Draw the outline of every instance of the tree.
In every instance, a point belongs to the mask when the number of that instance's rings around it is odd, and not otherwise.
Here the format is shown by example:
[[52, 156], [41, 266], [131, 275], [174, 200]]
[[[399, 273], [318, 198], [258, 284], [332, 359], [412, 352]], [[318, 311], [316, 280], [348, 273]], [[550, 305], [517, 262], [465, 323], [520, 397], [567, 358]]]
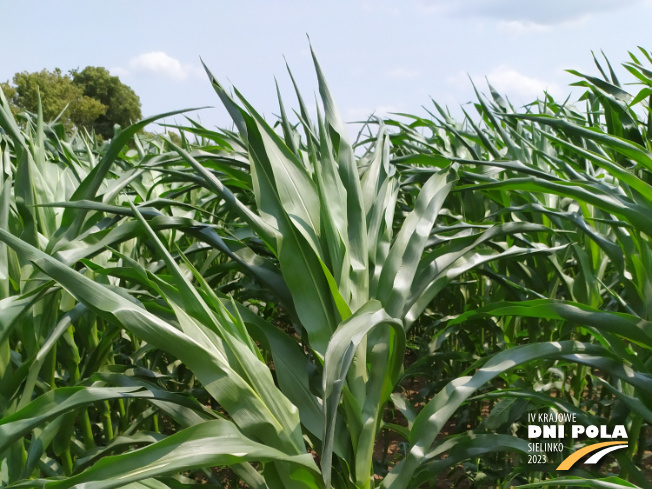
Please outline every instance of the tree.
[[117, 124], [124, 127], [142, 118], [140, 99], [132, 89], [121, 82], [117, 76], [111, 76], [107, 68], [88, 66], [81, 71], [71, 70], [72, 82], [81, 89], [84, 96], [89, 97], [98, 101], [107, 107], [106, 112], [98, 116], [93, 125], [96, 132], [106, 138], [110, 138], [113, 134], [113, 126]]
[[13, 78], [13, 87], [9, 82], [1, 84], [2, 89], [16, 111], [25, 110], [37, 113], [39, 94], [45, 121], [51, 121], [61, 115], [61, 122], [68, 127], [75, 126], [92, 130], [104, 138], [111, 138], [114, 132], [113, 127], [116, 123], [124, 127], [142, 117], [139, 98], [131, 88], [125, 85], [115, 76], [111, 76], [106, 68], [96, 67], [86, 67], [82, 71], [74, 70], [65, 75], [58, 67], [51, 72], [45, 69], [34, 73], [24, 72], [16, 73]]
[[30, 73], [26, 72], [16, 73], [13, 78], [13, 87], [6, 83], [2, 87], [8, 99], [17, 110], [26, 110], [34, 113], [38, 112], [38, 101], [40, 96], [42, 109], [45, 120], [49, 121], [56, 118], [65, 111], [62, 117], [62, 122], [67, 125], [76, 125], [82, 127], [88, 127], [96, 119], [107, 111], [107, 106], [95, 99], [85, 96], [81, 88], [73, 83], [70, 76], [62, 74], [60, 69], [56, 68], [51, 72], [44, 69], [39, 72]]

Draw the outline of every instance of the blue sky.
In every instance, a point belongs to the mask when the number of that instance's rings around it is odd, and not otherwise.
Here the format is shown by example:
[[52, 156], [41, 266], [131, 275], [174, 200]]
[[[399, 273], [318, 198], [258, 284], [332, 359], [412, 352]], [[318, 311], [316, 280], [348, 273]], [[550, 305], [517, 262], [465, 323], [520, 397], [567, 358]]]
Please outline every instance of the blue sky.
[[638, 45], [651, 49], [649, 25], [652, 18], [652, 0], [549, 0], [545, 2], [518, 0], [405, 0], [401, 2], [356, 0], [323, 2], [186, 0], [179, 2], [159, 0], [70, 1], [5, 0], [0, 3], [3, 37], [0, 53], [0, 81], [10, 79], [15, 72], [59, 68], [65, 71], [90, 65], [107, 67], [135, 90], [141, 99], [145, 116], [172, 110], [209, 105], [216, 107], [196, 113], [204, 124], [225, 126], [231, 123], [201, 69], [200, 55], [220, 81], [233, 83], [268, 118], [278, 112], [273, 77], [277, 78], [287, 106], [295, 106], [290, 82], [285, 69], [284, 55], [308, 101], [317, 90], [306, 34], [310, 36], [344, 119], [359, 120], [371, 113], [407, 112], [425, 115], [422, 105], [430, 105], [430, 97], [454, 109], [474, 98], [468, 74], [486, 91], [485, 76], [516, 105], [531, 101], [547, 89], [558, 98], [565, 98], [575, 77], [563, 71], [569, 67], [592, 75], [597, 73], [590, 53], [604, 51], [614, 65], [627, 60], [627, 51], [634, 51]]

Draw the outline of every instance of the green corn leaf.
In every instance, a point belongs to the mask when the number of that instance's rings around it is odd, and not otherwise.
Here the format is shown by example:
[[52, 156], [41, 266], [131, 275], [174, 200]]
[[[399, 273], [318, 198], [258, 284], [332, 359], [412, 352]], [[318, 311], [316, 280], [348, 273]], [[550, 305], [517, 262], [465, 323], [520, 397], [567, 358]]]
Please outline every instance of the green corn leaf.
[[[358, 346], [373, 329], [381, 325], [390, 326], [394, 332], [393, 338], [396, 344], [387, 344], [387, 364], [381, 369], [392, 385], [397, 381], [402, 364], [405, 338], [401, 323], [388, 315], [378, 301], [370, 301], [358, 310], [338, 327], [331, 340], [324, 359], [324, 374], [323, 378], [325, 427], [324, 446], [322, 454], [322, 470], [325, 486], [330, 488], [331, 480], [332, 458], [337, 412], [340, 398], [346, 382], [346, 378]], [[369, 465], [373, 444], [368, 440], [365, 446], [359, 446], [360, 453], [356, 457], [359, 464], [366, 473], [357, 473], [358, 481], [370, 479]], [[373, 422], [376, 418], [366, 419], [369, 414], [362, 408], [362, 423]]]
[[82, 473], [64, 480], [47, 482], [44, 489], [65, 489], [82, 485], [88, 489], [106, 489], [122, 487], [126, 484], [150, 478], [208, 466], [227, 466], [249, 461], [258, 461], [263, 462], [276, 461], [288, 463], [293, 467], [294, 477], [302, 479], [302, 487], [320, 488], [318, 476], [319, 472], [310, 455], [306, 454], [289, 456], [278, 450], [253, 441], [243, 436], [232, 423], [226, 420], [214, 420], [181, 431], [149, 446], [133, 452], [104, 458]]

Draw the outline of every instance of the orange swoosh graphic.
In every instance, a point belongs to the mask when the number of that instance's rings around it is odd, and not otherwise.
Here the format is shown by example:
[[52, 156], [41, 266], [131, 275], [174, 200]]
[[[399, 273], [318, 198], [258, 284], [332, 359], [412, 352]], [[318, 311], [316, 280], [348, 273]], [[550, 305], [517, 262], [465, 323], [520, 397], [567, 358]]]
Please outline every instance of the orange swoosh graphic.
[[591, 445], [585, 447], [573, 453], [566, 458], [555, 470], [569, 470], [578, 460], [584, 456], [601, 448], [614, 445], [621, 444], [627, 444], [627, 441], [614, 441], [610, 442], [604, 442]]

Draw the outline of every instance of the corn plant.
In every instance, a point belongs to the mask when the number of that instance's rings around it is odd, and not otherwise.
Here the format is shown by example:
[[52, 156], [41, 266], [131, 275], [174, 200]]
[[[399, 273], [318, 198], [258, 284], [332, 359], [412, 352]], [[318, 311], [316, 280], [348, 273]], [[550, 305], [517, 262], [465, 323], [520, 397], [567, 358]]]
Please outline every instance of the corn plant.
[[[436, 479], [457, 463], [503, 451], [526, 453], [527, 441], [495, 429], [438, 436], [448, 421], [479, 399], [500, 399], [490, 416], [512, 399], [526, 399], [528, 409], [550, 407], [577, 412], [588, 424], [594, 417], [574, 403], [589, 367], [610, 371], [610, 381], [592, 377], [629, 409], [628, 424], [642, 433], [649, 418], [649, 320], [638, 305], [619, 313], [603, 307], [603, 296], [627, 304], [614, 280], [624, 277], [639, 291], [644, 275], [621, 250], [620, 243], [647, 243], [625, 226], [646, 234], [645, 219], [623, 203], [635, 199], [619, 181], [595, 181], [593, 160], [582, 154], [586, 181], [572, 182], [578, 163], [558, 148], [578, 154], [578, 143], [556, 143], [545, 129], [546, 116], [516, 116], [498, 95], [492, 108], [480, 98], [479, 107], [488, 129], [464, 133], [448, 120], [437, 126], [430, 141], [412, 126], [394, 121], [369, 121], [377, 129], [365, 143], [365, 151], [355, 152], [315, 59], [321, 102], [315, 124], [298, 90], [298, 123], [292, 123], [280, 98], [280, 124], [273, 128], [237, 91], [231, 96], [207, 69], [210, 81], [234, 122], [238, 132], [208, 130], [195, 123], [183, 128], [179, 146], [168, 139], [135, 140], [135, 151], [123, 147], [150, 119], [123, 130], [106, 147], [96, 148], [89, 137], [69, 140], [37, 116], [20, 129], [4, 100], [1, 112], [3, 169], [0, 221], [2, 299], [0, 350], [2, 387], [0, 431], [0, 484], [10, 487], [168, 488], [229, 485], [224, 466], [248, 486], [263, 488], [408, 488]], [[474, 349], [464, 368], [448, 368], [420, 409], [402, 394], [406, 345], [425, 329], [433, 333], [433, 352], [454, 337], [461, 340], [471, 325], [492, 320], [490, 347]], [[526, 383], [549, 376], [540, 365], [570, 371], [573, 393], [559, 401]], [[407, 450], [386, 475], [373, 461], [384, 429], [404, 438]], [[502, 478], [520, 483], [545, 478], [546, 472], [513, 470]], [[467, 294], [468, 304], [441, 304], [453, 287]], [[74, 182], [63, 189], [42, 174], [57, 170]], [[646, 487], [640, 472], [623, 458], [621, 465], [638, 485]], [[385, 421], [390, 407], [404, 414], [407, 426]], [[568, 210], [556, 204], [560, 193], [575, 199]], [[505, 419], [517, 422], [517, 403], [511, 403]], [[589, 272], [602, 286], [586, 285]], [[530, 372], [522, 386], [519, 368]], [[415, 125], [435, 126], [420, 118]]]
[[[411, 117], [411, 122], [389, 121], [401, 130], [394, 136], [395, 163], [420, 165], [420, 174], [429, 166], [438, 169], [446, 159], [460, 163], [463, 185], [459, 185], [461, 204], [477, 201], [490, 203], [483, 215], [476, 207], [464, 217], [477, 224], [499, 221], [532, 222], [554, 227], [558, 233], [538, 236], [537, 242], [552, 244], [569, 243], [564, 251], [537, 263], [529, 258], [510, 268], [481, 270], [509, 285], [512, 297], [465, 312], [448, 323], [453, 329], [472, 318], [497, 318], [507, 344], [557, 339], [575, 338], [604, 346], [603, 355], [565, 357], [581, 364], [575, 367], [564, 361], [542, 365], [527, 384], [540, 385], [551, 394], [545, 403], [552, 408], [561, 393], [571, 405], [582, 406], [582, 413], [606, 415], [629, 426], [630, 450], [617, 457], [622, 476], [627, 474], [641, 486], [650, 487], [646, 475], [631, 462], [642, 463], [645, 451], [649, 449], [650, 397], [645, 384], [621, 383], [622, 372], [631, 369], [647, 380], [650, 373], [650, 251], [649, 240], [651, 211], [649, 113], [650, 71], [633, 54], [625, 66], [644, 86], [636, 96], [624, 91], [607, 60], [608, 71], [595, 61], [603, 77], [599, 78], [572, 72], [583, 79], [576, 84], [587, 89], [581, 100], [586, 101], [586, 111], [555, 102], [550, 96], [528, 106], [525, 114], [516, 114], [510, 103], [492, 89], [490, 100], [479, 95], [475, 106], [481, 119], [467, 117], [463, 124], [455, 122], [445, 110], [435, 104], [433, 120]], [[496, 416], [517, 421], [522, 407], [513, 403], [513, 396], [523, 397], [521, 388], [491, 393], [491, 397], [504, 399], [494, 407]], [[532, 392], [529, 410], [542, 405]], [[504, 414], [510, 396], [514, 407], [511, 417]], [[606, 411], [600, 404], [608, 399], [616, 400]], [[648, 62], [650, 54], [641, 49]]]

